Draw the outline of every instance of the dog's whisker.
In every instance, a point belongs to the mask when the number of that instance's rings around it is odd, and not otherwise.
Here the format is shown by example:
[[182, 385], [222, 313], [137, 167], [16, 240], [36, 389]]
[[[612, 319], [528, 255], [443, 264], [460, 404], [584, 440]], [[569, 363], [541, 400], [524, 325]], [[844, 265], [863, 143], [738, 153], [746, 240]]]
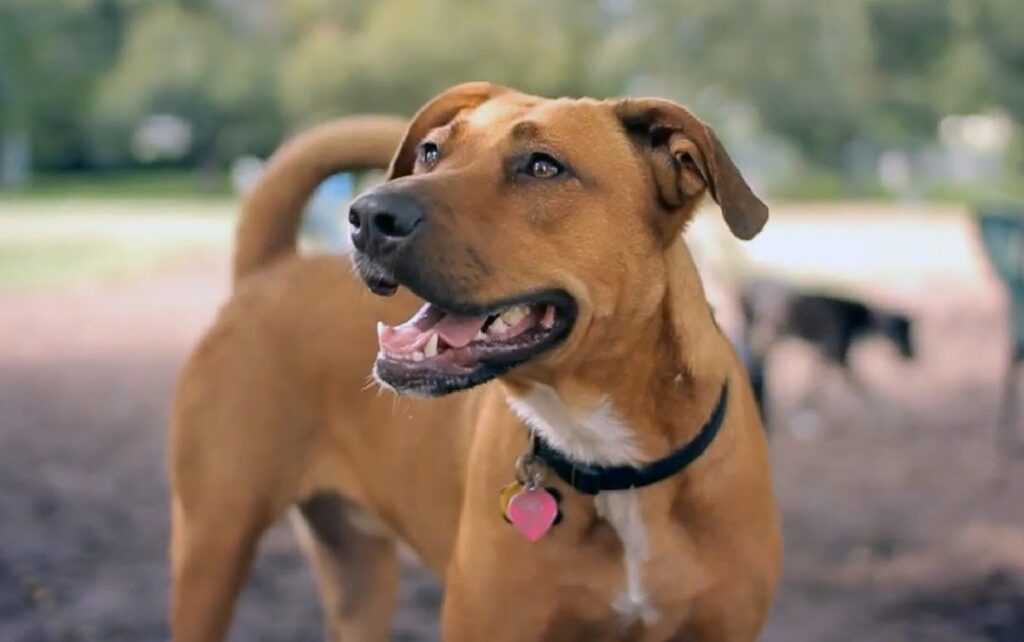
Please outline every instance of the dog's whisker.
[[367, 376], [364, 384], [361, 389], [361, 392], [364, 392], [376, 387], [379, 389], [379, 385], [372, 374]]

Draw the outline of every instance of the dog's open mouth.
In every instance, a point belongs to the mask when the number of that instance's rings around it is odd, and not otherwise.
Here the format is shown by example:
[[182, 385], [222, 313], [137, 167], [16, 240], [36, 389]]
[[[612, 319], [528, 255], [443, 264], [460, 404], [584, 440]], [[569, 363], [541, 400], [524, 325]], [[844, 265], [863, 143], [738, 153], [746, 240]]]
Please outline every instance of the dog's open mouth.
[[377, 329], [380, 350], [375, 369], [378, 379], [400, 391], [436, 395], [470, 387], [499, 375], [547, 350], [566, 336], [571, 328], [575, 308], [563, 293], [551, 293], [480, 310], [455, 312], [428, 302], [409, 320], [395, 327], [379, 323]]

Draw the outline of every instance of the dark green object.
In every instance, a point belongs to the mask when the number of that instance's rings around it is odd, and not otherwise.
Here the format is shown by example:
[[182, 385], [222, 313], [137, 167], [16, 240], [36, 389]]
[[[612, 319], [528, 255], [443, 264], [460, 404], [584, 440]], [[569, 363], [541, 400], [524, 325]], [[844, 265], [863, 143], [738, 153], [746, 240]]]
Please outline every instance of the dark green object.
[[987, 206], [978, 209], [979, 228], [983, 244], [992, 265], [1007, 289], [1009, 306], [1011, 338], [1011, 351], [1001, 407], [1000, 433], [1004, 446], [1012, 446], [1018, 428], [1017, 424], [1018, 396], [1024, 371], [1024, 207], [1006, 206]]

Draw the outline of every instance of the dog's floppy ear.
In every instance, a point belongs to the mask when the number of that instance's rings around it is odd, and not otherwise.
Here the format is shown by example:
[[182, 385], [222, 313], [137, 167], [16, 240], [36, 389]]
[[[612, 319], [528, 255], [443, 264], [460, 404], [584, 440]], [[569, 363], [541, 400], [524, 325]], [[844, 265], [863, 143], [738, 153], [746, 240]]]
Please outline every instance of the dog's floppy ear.
[[430, 130], [444, 125], [450, 122], [463, 110], [473, 108], [500, 94], [507, 92], [507, 88], [484, 81], [476, 81], [456, 85], [436, 96], [427, 103], [415, 114], [391, 163], [388, 175], [388, 180], [411, 174], [415, 165], [417, 146]]
[[661, 201], [668, 209], [675, 210], [692, 201], [706, 188], [721, 208], [725, 220], [733, 234], [742, 239], [752, 239], [768, 220], [768, 208], [752, 191], [712, 130], [686, 108], [663, 98], [620, 99], [613, 103], [614, 112], [629, 133], [640, 138], [651, 158], [654, 177]]

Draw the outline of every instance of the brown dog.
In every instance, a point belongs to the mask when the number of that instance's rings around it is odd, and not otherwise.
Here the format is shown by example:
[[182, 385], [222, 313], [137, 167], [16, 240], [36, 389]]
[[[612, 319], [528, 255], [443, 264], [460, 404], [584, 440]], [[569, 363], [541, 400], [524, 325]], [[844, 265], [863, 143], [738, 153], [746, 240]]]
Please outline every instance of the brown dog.
[[[754, 640], [764, 620], [778, 576], [781, 544], [761, 423], [741, 364], [713, 320], [680, 232], [707, 190], [717, 200], [731, 229], [745, 239], [757, 234], [768, 212], [749, 189], [711, 131], [682, 107], [660, 99], [547, 100], [484, 83], [468, 83], [444, 92], [417, 113], [395, 154], [388, 182], [357, 199], [350, 212], [358, 273], [378, 298], [367, 293], [344, 259], [294, 256], [295, 214], [318, 179], [353, 161], [340, 139], [315, 132], [285, 146], [248, 202], [239, 240], [236, 292], [187, 365], [175, 400], [172, 441], [173, 523], [173, 633], [178, 642], [221, 640], [260, 533], [290, 505], [298, 505], [308, 552], [315, 563], [330, 637], [343, 640], [386, 640], [396, 584], [396, 540], [404, 540], [446, 583], [442, 628], [445, 640]], [[527, 492], [558, 499], [561, 520], [535, 542], [518, 530], [539, 525], [514, 512], [510, 495]], [[370, 369], [383, 387], [438, 399], [397, 398], [367, 386]], [[540, 436], [536, 457], [530, 457], [530, 428]]]

